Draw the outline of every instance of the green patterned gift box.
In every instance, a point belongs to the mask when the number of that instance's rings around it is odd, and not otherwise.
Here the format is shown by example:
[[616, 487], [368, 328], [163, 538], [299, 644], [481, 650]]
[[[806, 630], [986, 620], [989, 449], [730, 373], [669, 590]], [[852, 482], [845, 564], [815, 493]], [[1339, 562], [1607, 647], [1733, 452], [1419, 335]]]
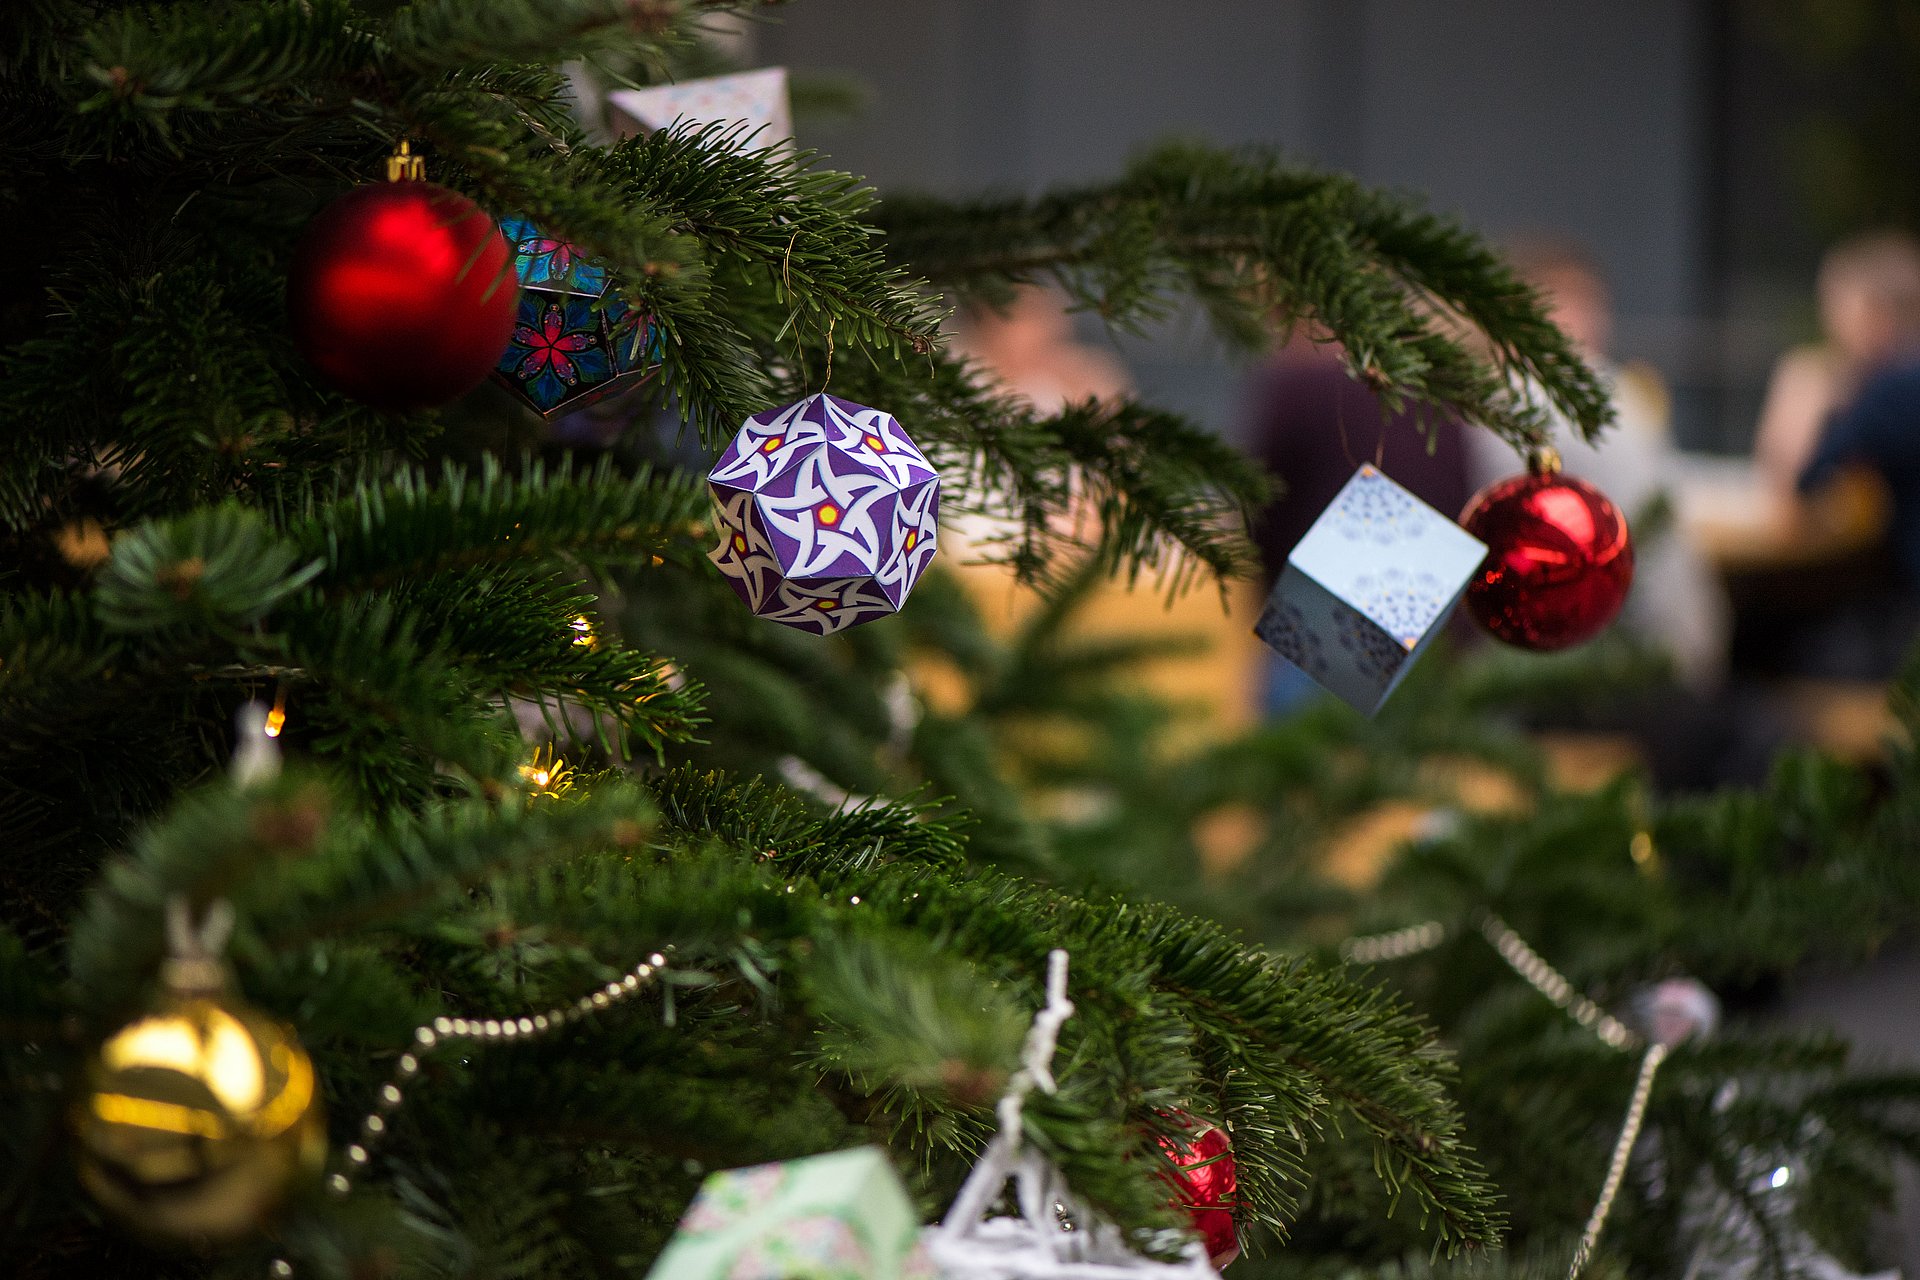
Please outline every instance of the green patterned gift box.
[[874, 1146], [715, 1173], [706, 1180], [649, 1276], [649, 1280], [923, 1280], [930, 1273], [917, 1247], [920, 1224], [911, 1202], [886, 1153]]

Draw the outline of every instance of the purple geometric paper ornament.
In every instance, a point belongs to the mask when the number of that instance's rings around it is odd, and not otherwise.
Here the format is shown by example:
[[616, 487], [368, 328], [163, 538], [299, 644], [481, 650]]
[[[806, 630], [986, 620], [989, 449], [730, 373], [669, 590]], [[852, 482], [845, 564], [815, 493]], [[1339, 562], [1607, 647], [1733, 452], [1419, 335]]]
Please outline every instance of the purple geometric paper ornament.
[[823, 393], [749, 418], [709, 474], [723, 540], [710, 556], [748, 608], [760, 617], [824, 635], [898, 611], [936, 551], [939, 476], [892, 415]]

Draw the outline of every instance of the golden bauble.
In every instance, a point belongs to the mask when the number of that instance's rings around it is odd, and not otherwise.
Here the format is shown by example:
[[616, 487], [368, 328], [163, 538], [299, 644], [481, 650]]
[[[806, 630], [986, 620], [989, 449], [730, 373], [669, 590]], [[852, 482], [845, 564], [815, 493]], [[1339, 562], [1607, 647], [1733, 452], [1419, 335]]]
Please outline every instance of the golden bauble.
[[287, 1029], [225, 995], [167, 996], [156, 1009], [107, 1039], [90, 1068], [87, 1089], [75, 1112], [80, 1179], [99, 1203], [143, 1235], [182, 1243], [220, 1243], [256, 1233], [298, 1175], [316, 1173], [324, 1158], [324, 1130], [312, 1062]]

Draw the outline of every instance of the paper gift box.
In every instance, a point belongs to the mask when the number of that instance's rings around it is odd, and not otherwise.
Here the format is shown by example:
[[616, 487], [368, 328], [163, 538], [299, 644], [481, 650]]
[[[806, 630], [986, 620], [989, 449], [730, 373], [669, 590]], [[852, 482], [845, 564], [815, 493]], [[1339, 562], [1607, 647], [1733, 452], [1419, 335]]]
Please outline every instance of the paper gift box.
[[619, 135], [669, 128], [682, 123], [700, 126], [718, 123], [743, 125], [754, 147], [770, 148], [784, 143], [793, 135], [786, 68], [775, 67], [634, 89], [616, 90], [608, 94], [609, 124]]
[[864, 1147], [835, 1153], [720, 1172], [708, 1177], [649, 1274], [649, 1280], [922, 1280], [928, 1272], [918, 1244], [921, 1223], [887, 1153], [876, 1147]]
[[1370, 465], [1363, 465], [1293, 549], [1254, 629], [1262, 640], [1325, 688], [1369, 716], [1379, 709], [1452, 610], [1488, 551], [1485, 545]]

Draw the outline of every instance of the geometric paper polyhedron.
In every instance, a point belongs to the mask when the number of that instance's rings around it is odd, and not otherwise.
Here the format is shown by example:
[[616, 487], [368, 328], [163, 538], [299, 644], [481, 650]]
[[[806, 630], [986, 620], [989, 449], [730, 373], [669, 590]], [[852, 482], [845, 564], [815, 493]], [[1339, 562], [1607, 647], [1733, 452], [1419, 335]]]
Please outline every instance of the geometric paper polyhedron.
[[936, 552], [939, 475], [891, 414], [822, 393], [748, 419], [708, 476], [723, 539], [710, 556], [751, 611], [763, 618], [824, 635], [897, 612]]
[[575, 245], [549, 236], [524, 219], [506, 218], [500, 225], [514, 251], [516, 272], [523, 287], [513, 335], [495, 370], [495, 377], [546, 418], [583, 407], [614, 392], [645, 380], [660, 363], [661, 342], [651, 318], [633, 309], [617, 296], [603, 302], [610, 283], [607, 268], [586, 258]]
[[1402, 679], [1458, 601], [1486, 554], [1485, 545], [1370, 465], [1363, 465], [1293, 549], [1254, 629], [1263, 641], [1323, 686], [1367, 715], [1372, 715]]

